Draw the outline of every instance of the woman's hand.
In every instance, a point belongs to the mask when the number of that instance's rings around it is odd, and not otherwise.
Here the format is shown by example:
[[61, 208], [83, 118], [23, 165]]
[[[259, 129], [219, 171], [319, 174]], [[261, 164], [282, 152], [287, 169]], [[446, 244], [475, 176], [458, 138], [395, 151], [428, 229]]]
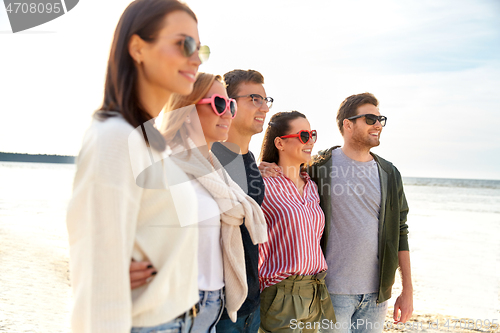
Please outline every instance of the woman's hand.
[[131, 289], [137, 288], [149, 282], [152, 277], [157, 274], [157, 272], [150, 262], [145, 261], [141, 262], [132, 261], [130, 267], [130, 273]]
[[261, 172], [262, 177], [276, 177], [280, 175], [281, 173], [281, 169], [277, 164], [273, 163], [265, 162], [264, 161], [260, 163], [258, 167], [260, 172]]

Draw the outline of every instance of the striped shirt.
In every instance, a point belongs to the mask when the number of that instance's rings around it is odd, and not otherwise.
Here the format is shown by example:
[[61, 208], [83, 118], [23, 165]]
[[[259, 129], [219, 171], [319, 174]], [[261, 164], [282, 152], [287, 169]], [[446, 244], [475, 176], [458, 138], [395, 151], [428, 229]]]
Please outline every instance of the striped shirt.
[[319, 204], [320, 200], [317, 186], [305, 172], [300, 175], [306, 180], [302, 197], [293, 182], [284, 175], [264, 178], [265, 188], [265, 195], [262, 207], [268, 227], [268, 243], [259, 244], [259, 274], [260, 290], [280, 282], [290, 276], [295, 275], [312, 275], [328, 269], [320, 244], [320, 240], [325, 226], [325, 218]]

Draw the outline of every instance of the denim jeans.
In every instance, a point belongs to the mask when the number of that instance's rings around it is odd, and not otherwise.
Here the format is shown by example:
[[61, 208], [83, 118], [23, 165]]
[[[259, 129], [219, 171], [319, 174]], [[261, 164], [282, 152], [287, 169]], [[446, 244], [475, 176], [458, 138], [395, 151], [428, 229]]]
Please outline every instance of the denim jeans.
[[335, 313], [336, 319], [336, 323], [333, 330], [323, 330], [323, 332], [348, 333], [381, 333], [384, 327], [385, 318], [387, 311], [388, 305], [387, 301], [380, 304], [375, 303], [379, 293], [372, 293], [368, 294], [352, 295], [330, 294]]
[[238, 317], [236, 323], [234, 323], [229, 319], [222, 320], [217, 324], [216, 329], [216, 333], [257, 333], [260, 325], [260, 306], [254, 312], [247, 315]]
[[179, 317], [168, 322], [157, 326], [147, 327], [134, 327], [131, 329], [131, 333], [189, 333], [192, 323], [193, 317], [187, 312], [183, 317]]
[[223, 311], [224, 305], [224, 296], [223, 289], [212, 291], [206, 291], [200, 290], [199, 293], [200, 297], [199, 306], [199, 312], [195, 318], [194, 318], [192, 327], [190, 333], [216, 333], [215, 327], [221, 316]]

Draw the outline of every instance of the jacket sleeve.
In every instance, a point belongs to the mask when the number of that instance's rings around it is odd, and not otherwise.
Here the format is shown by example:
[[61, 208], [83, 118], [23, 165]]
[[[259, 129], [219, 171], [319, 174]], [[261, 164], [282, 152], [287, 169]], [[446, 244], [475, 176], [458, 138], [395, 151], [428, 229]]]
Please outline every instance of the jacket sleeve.
[[397, 182], [398, 205], [399, 207], [399, 223], [400, 229], [399, 246], [398, 251], [409, 251], [408, 236], [408, 232], [407, 217], [409, 209], [403, 187], [402, 177], [396, 167], [395, 169], [395, 174]]

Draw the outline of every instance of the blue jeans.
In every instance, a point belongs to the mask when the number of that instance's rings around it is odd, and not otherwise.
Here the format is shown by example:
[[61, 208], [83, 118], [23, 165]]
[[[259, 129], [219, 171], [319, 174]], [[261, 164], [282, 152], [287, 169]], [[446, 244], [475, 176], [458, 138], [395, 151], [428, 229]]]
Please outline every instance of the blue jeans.
[[380, 304], [375, 303], [379, 293], [372, 293], [368, 294], [352, 295], [330, 294], [335, 313], [337, 322], [331, 332], [340, 333], [381, 333], [384, 327], [385, 318], [387, 311], [388, 305], [387, 301]]
[[207, 291], [199, 290], [200, 301], [199, 302], [199, 312], [195, 318], [194, 318], [192, 327], [190, 333], [215, 333], [215, 327], [221, 316], [223, 311], [224, 305], [224, 296], [223, 289], [212, 291]]
[[216, 331], [218, 333], [257, 333], [260, 325], [260, 306], [254, 312], [247, 315], [238, 317], [236, 323], [234, 323], [229, 319], [222, 320], [217, 324]]
[[169, 322], [157, 326], [147, 327], [134, 327], [131, 329], [131, 333], [188, 333], [192, 325], [193, 316], [187, 312], [181, 317], [174, 319]]

